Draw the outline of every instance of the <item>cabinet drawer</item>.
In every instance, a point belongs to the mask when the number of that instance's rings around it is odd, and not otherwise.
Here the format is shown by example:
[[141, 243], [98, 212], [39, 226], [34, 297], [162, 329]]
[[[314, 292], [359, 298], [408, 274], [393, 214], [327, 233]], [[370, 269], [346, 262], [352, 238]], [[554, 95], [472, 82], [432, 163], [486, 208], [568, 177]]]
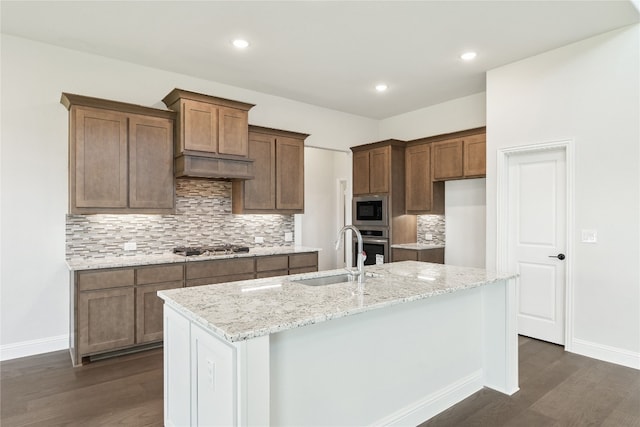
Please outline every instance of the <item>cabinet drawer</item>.
[[116, 270], [83, 271], [78, 273], [78, 291], [84, 291], [121, 287], [134, 285], [134, 269], [120, 269]]
[[254, 279], [255, 274], [253, 273], [246, 273], [230, 275], [225, 276], [209, 277], [194, 279], [187, 280], [186, 286], [197, 286], [230, 282], [238, 281], [243, 280], [250, 280]]
[[261, 271], [284, 270], [288, 268], [288, 255], [283, 255], [281, 256], [272, 256], [262, 257], [256, 258], [256, 271], [261, 272]]
[[253, 258], [237, 258], [235, 259], [222, 259], [218, 260], [193, 262], [187, 263], [187, 279], [197, 279], [209, 277], [230, 276], [228, 275], [249, 273], [253, 274], [254, 270], [254, 263]]
[[285, 276], [289, 274], [289, 273], [288, 269], [285, 269], [281, 270], [275, 270], [258, 272], [256, 275], [256, 279], [273, 277], [280, 276]]
[[146, 267], [136, 268], [136, 284], [139, 285], [168, 282], [173, 281], [182, 281], [184, 273], [182, 264], [178, 264], [174, 265], [163, 265]]
[[316, 272], [318, 271], [317, 266], [307, 266], [309, 267], [304, 267], [292, 269], [289, 270], [289, 274], [291, 275], [307, 273]]
[[305, 267], [310, 267], [312, 266], [317, 267], [317, 251], [312, 253], [306, 253], [289, 255], [289, 269], [295, 269]]

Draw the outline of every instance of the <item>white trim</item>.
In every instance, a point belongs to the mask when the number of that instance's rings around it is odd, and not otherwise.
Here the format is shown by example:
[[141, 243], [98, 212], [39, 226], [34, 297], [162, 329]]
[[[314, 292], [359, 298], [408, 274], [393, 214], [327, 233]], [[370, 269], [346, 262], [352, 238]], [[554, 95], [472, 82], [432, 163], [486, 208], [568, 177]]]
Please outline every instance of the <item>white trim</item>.
[[482, 382], [483, 376], [483, 371], [479, 370], [435, 392], [428, 395], [412, 404], [405, 407], [396, 412], [374, 422], [371, 426], [413, 425], [417, 425], [447, 409], [455, 404], [460, 402], [483, 388]]
[[67, 334], [56, 336], [4, 345], [0, 346], [0, 360], [3, 361], [45, 353], [68, 349], [69, 347], [69, 336]]
[[574, 338], [572, 344], [572, 352], [578, 354], [607, 362], [616, 364], [640, 370], [640, 353], [635, 352], [615, 347], [609, 346]]
[[497, 187], [496, 230], [496, 270], [501, 271], [508, 271], [508, 232], [509, 228], [508, 215], [508, 164], [510, 155], [523, 154], [546, 150], [562, 149], [565, 153], [566, 172], [566, 251], [568, 255], [566, 259], [565, 284], [565, 349], [573, 352], [574, 338], [574, 312], [573, 308], [574, 296], [573, 271], [575, 253], [573, 249], [574, 211], [574, 202], [575, 188], [574, 169], [575, 159], [573, 139], [562, 140], [509, 147], [497, 150]]

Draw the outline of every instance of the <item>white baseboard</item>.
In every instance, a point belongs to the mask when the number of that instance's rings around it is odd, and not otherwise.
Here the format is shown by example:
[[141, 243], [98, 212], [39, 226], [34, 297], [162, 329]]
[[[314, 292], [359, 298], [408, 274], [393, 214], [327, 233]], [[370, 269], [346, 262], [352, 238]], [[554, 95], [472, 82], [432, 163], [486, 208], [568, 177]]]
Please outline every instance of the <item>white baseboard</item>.
[[574, 338], [572, 341], [571, 352], [604, 361], [640, 370], [640, 353], [596, 343]]
[[400, 410], [373, 423], [374, 426], [395, 426], [417, 425], [458, 403], [483, 388], [483, 373], [481, 369], [429, 395]]
[[30, 356], [55, 351], [63, 350], [69, 348], [69, 335], [63, 335], [57, 336], [34, 340], [26, 341], [10, 344], [0, 346], [0, 361], [4, 361], [22, 357]]

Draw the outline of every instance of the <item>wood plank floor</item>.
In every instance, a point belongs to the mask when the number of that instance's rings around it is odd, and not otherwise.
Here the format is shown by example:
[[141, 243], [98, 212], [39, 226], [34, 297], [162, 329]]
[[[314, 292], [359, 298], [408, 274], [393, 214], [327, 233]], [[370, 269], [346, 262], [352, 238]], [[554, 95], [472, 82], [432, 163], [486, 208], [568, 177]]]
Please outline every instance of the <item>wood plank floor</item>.
[[[1, 363], [0, 396], [0, 425], [4, 427], [27, 426], [161, 426], [163, 419], [162, 350], [158, 349], [101, 361], [77, 368], [72, 368], [68, 353], [64, 351], [18, 359]], [[562, 347], [522, 337], [519, 344], [520, 372], [520, 391], [512, 396], [506, 396], [488, 389], [481, 390], [459, 404], [420, 425], [422, 426], [525, 426], [529, 427], [568, 426], [640, 426], [640, 371], [611, 364], [564, 352]]]

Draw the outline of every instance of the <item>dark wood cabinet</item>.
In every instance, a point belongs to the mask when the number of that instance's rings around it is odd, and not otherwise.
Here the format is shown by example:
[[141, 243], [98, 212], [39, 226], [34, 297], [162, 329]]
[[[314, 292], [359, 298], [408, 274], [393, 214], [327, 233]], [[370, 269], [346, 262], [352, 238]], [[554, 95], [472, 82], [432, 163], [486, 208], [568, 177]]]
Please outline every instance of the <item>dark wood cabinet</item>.
[[232, 185], [232, 193], [233, 213], [283, 213], [287, 214], [304, 212], [304, 139], [309, 135], [299, 133], [254, 126], [250, 126], [249, 139], [249, 157], [254, 161], [252, 168], [254, 179], [243, 181], [235, 181]]
[[284, 275], [288, 275], [289, 256], [285, 255], [274, 255], [272, 256], [268, 256], [256, 258], [256, 278], [264, 278]]
[[163, 300], [156, 295], [158, 291], [184, 287], [184, 266], [181, 264], [168, 264], [166, 265], [160, 265], [141, 267], [135, 269], [136, 275], [136, 285], [135, 289], [136, 307], [136, 344], [141, 344], [161, 341], [163, 337]]
[[69, 110], [69, 212], [73, 214], [110, 213], [172, 213], [174, 208], [173, 155], [173, 135], [174, 113], [145, 107], [77, 95], [63, 93], [61, 101]]
[[444, 248], [416, 249], [392, 248], [392, 262], [405, 261], [409, 260], [425, 262], [444, 264]]
[[354, 150], [353, 157], [353, 195], [379, 194], [384, 194], [389, 193], [391, 169], [391, 146], [384, 146], [380, 147], [359, 151]]
[[318, 271], [318, 252], [311, 252], [307, 253], [303, 253], [293, 254], [289, 255], [288, 259], [289, 263], [289, 274], [298, 274], [305, 273], [314, 272]]
[[432, 180], [431, 167], [431, 144], [427, 143], [410, 143], [407, 147], [405, 152], [406, 186], [406, 212], [409, 214], [444, 214], [444, 184], [441, 182], [435, 182]]
[[135, 341], [134, 269], [122, 269], [118, 270], [106, 270], [77, 273], [77, 323], [74, 329], [78, 332], [75, 341], [77, 344], [77, 352], [74, 361], [83, 356], [112, 350], [133, 345]]
[[483, 177], [486, 173], [486, 134], [483, 132], [479, 134], [471, 135], [435, 142], [432, 145], [432, 151], [433, 179], [436, 181], [442, 181], [456, 179]]
[[186, 263], [186, 286], [196, 286], [236, 281], [241, 280], [249, 280], [255, 278], [254, 257], [249, 258], [238, 258], [190, 262]]

